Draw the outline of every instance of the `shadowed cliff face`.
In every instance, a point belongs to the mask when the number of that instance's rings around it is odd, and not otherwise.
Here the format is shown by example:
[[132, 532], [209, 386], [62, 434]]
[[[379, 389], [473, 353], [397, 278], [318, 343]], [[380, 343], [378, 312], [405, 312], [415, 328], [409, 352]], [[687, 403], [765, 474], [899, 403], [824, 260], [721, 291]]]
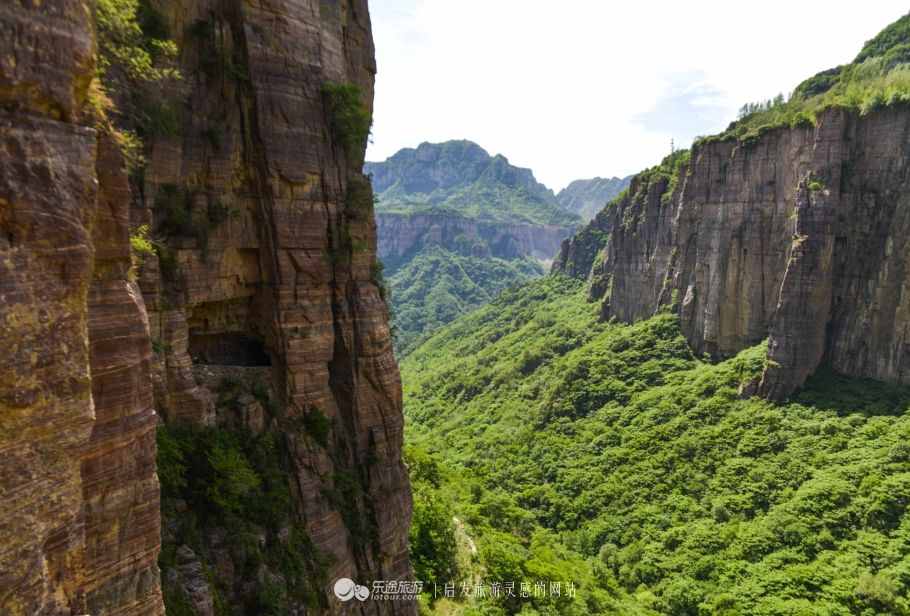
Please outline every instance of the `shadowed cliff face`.
[[862, 116], [835, 109], [824, 113], [816, 128], [776, 129], [749, 143], [726, 141], [696, 145], [671, 195], [667, 179], [644, 173], [633, 180], [629, 196], [600, 214], [583, 232], [564, 245], [554, 270], [592, 278], [592, 296], [603, 301], [603, 317], [631, 321], [644, 318], [668, 305], [680, 315], [685, 335], [696, 352], [724, 358], [769, 337], [768, 367], [754, 391], [776, 400], [789, 396], [824, 360], [845, 374], [906, 383], [910, 377], [907, 355], [906, 283], [908, 198], [910, 114], [896, 107]]
[[[176, 111], [178, 130], [147, 136], [145, 172], [128, 180], [122, 156], [113, 139], [82, 116], [94, 68], [92, 13], [81, 1], [51, 0], [41, 3], [7, 3], [0, 7], [0, 125], [0, 336], [7, 351], [0, 360], [0, 485], [4, 486], [0, 540], [0, 612], [16, 614], [163, 614], [157, 558], [160, 545], [159, 489], [155, 471], [155, 409], [171, 424], [209, 425], [218, 420], [213, 391], [193, 375], [194, 362], [216, 363], [266, 365], [281, 412], [257, 421], [283, 437], [292, 467], [293, 521], [328, 564], [324, 579], [410, 579], [406, 540], [411, 508], [407, 474], [401, 459], [402, 424], [400, 380], [392, 352], [386, 306], [375, 281], [375, 227], [370, 186], [360, 172], [365, 142], [354, 142], [335, 125], [325, 84], [354, 84], [361, 104], [370, 109], [375, 68], [366, 0], [334, 2], [150, 2], [162, 14], [180, 50], [180, 67], [186, 78], [165, 95]], [[147, 255], [134, 283], [130, 274], [130, 230], [147, 223], [163, 256]], [[330, 420], [331, 430], [322, 445], [306, 434], [299, 419], [316, 408]], [[411, 603], [359, 605], [367, 613], [413, 613]], [[328, 612], [344, 611], [327, 586], [323, 589]], [[175, 206], [190, 214], [179, 229], [172, 221]], [[333, 496], [342, 490], [351, 495], [342, 505]], [[221, 337], [237, 344], [212, 344]]]

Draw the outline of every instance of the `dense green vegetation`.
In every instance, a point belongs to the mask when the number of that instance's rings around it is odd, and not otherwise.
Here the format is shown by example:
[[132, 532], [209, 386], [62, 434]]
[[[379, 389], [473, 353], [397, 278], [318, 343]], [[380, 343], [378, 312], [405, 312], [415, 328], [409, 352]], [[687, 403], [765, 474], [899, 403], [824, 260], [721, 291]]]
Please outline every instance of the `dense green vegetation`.
[[162, 16], [145, 0], [97, 0], [95, 5], [99, 42], [98, 70], [103, 75], [119, 70], [126, 72], [130, 78], [139, 81], [161, 81], [176, 76], [173, 68], [169, 66], [167, 60], [176, 57], [177, 47], [170, 39], [167, 27]]
[[400, 354], [405, 354], [418, 344], [424, 335], [488, 302], [503, 289], [544, 274], [539, 262], [530, 258], [508, 260], [491, 257], [464, 256], [437, 246], [429, 246], [390, 274], [389, 283], [394, 309], [394, 321], [396, 328], [396, 347]]
[[[176, 68], [177, 46], [171, 39], [163, 16], [146, 0], [99, 0], [94, 6], [98, 41], [97, 74], [89, 90], [89, 110], [96, 124], [113, 134], [121, 148], [131, 171], [136, 171], [144, 165], [142, 138], [152, 135], [178, 133], [180, 128], [177, 106], [163, 95], [181, 76]], [[111, 121], [115, 114], [118, 120], [116, 129]]]
[[740, 119], [735, 122], [722, 134], [704, 139], [711, 141], [735, 138], [748, 142], [770, 129], [785, 126], [813, 126], [821, 112], [832, 107], [852, 109], [864, 114], [882, 107], [910, 103], [910, 14], [885, 29], [865, 45], [853, 63], [823, 71], [801, 83], [786, 101], [783, 96], [762, 103], [747, 105], [743, 108]]
[[[634, 325], [597, 322], [597, 306], [586, 302], [583, 284], [552, 276], [503, 293], [498, 299], [437, 332], [402, 362], [411, 467], [416, 496], [414, 558], [420, 573], [440, 583], [451, 578], [497, 580], [573, 579], [578, 588], [576, 598], [482, 599], [425, 601], [424, 609], [444, 613], [751, 615], [816, 614], [910, 614], [910, 434], [910, 389], [843, 377], [822, 370], [785, 406], [738, 396], [739, 386], [761, 374], [765, 353], [761, 345], [715, 365], [692, 356], [673, 315], [663, 314]], [[422, 503], [445, 502], [449, 518]], [[459, 533], [471, 538], [478, 550], [473, 554]]]
[[357, 84], [326, 82], [322, 87], [322, 91], [334, 136], [342, 146], [349, 157], [355, 157], [365, 145], [372, 125], [372, 116], [369, 110], [363, 103], [363, 94]]
[[[161, 483], [163, 532], [159, 563], [163, 573], [163, 586], [168, 613], [179, 616], [195, 614], [180, 584], [170, 576], [177, 567], [179, 546], [189, 546], [201, 562], [213, 594], [217, 616], [246, 613], [280, 616], [288, 613], [289, 605], [302, 603], [314, 607], [322, 605], [325, 600], [320, 590], [325, 582], [326, 558], [313, 547], [307, 535], [295, 522], [290, 483], [294, 474], [284, 435], [271, 430], [255, 436], [240, 426], [202, 427], [163, 425], [158, 430], [158, 475]], [[217, 549], [223, 549], [235, 566], [234, 577], [239, 580], [266, 578], [244, 596], [243, 603], [232, 603], [225, 598], [239, 591], [229, 586], [236, 581], [216, 575]], [[271, 412], [275, 410], [264, 389], [255, 387], [249, 392], [240, 383], [225, 381], [219, 393], [219, 406], [228, 414], [241, 394], [250, 393], [260, 399]], [[307, 428], [320, 429], [316, 420], [306, 419]], [[220, 542], [213, 542], [213, 533], [220, 533]]]

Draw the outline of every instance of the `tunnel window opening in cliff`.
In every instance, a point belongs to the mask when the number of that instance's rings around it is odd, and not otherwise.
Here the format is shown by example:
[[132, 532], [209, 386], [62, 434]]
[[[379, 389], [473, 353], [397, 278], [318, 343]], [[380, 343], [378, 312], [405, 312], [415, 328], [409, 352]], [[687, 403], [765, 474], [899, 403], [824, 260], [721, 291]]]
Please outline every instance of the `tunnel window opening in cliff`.
[[198, 364], [253, 367], [272, 366], [271, 357], [262, 340], [254, 336], [242, 332], [195, 333], [191, 331], [189, 335], [189, 352], [193, 362]]

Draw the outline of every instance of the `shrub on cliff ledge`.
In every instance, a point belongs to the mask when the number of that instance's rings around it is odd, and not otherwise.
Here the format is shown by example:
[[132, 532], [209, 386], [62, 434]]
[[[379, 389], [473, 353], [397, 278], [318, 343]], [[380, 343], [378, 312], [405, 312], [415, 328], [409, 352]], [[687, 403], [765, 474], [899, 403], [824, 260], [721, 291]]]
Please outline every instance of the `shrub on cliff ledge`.
[[359, 87], [354, 84], [342, 84], [327, 82], [321, 87], [332, 130], [336, 138], [341, 144], [349, 158], [357, 158], [358, 151], [364, 144], [369, 135], [372, 123], [371, 114], [363, 102], [363, 95]]
[[261, 481], [245, 456], [235, 444], [230, 442], [216, 442], [207, 455], [208, 462], [213, 472], [212, 479], [207, 492], [209, 500], [223, 510], [234, 512], [242, 510], [242, 499], [259, 487]]
[[93, 98], [96, 111], [104, 111], [97, 105], [109, 94], [120, 107], [120, 115], [133, 121], [147, 134], [163, 128], [172, 129], [176, 122], [172, 117], [171, 104], [162, 98], [167, 84], [181, 79], [176, 66], [177, 46], [168, 36], [166, 23], [162, 15], [145, 0], [98, 0], [95, 9], [98, 37], [98, 82], [95, 89], [99, 94]]

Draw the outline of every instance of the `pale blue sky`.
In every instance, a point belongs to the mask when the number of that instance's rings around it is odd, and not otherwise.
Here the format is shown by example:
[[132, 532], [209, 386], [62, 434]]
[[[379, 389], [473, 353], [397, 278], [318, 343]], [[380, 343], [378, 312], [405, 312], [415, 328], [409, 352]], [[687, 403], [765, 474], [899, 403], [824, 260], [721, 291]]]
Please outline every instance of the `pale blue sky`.
[[851, 61], [865, 41], [909, 10], [905, 2], [889, 0], [845, 4], [819, 0], [773, 0], [742, 2], [716, 0], [607, 2], [594, 0], [370, 0], [378, 67], [373, 135], [367, 159], [380, 161], [400, 149], [428, 141], [467, 138], [534, 171], [538, 179], [557, 190], [576, 178], [630, 174], [655, 163], [669, 151], [670, 138], [686, 147], [695, 136], [723, 130], [743, 103], [789, 92], [804, 78], [835, 65]]

